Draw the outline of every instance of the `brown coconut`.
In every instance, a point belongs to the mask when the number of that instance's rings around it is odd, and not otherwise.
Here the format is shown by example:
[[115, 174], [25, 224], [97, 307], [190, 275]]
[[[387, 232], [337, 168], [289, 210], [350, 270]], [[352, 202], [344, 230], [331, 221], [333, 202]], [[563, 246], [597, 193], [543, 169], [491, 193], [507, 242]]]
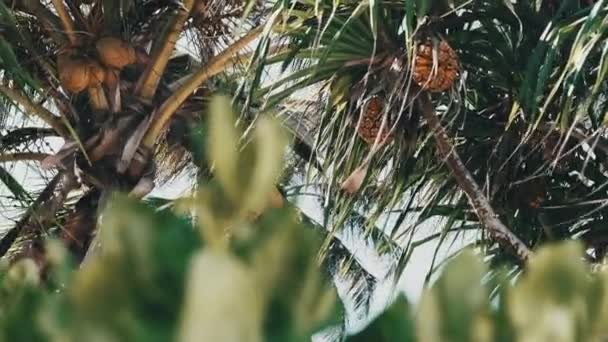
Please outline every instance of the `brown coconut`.
[[58, 58], [58, 72], [60, 81], [63, 87], [68, 91], [74, 93], [78, 93], [84, 90], [88, 87], [90, 80], [90, 73], [88, 60], [76, 58], [66, 55], [60, 55]]
[[104, 81], [106, 77], [106, 71], [98, 62], [94, 61], [90, 61], [89, 64], [89, 80], [88, 87], [93, 88], [100, 86]]
[[114, 37], [105, 37], [96, 42], [96, 48], [100, 61], [107, 66], [116, 69], [121, 69], [128, 65], [136, 63], [137, 58], [135, 49], [126, 42]]

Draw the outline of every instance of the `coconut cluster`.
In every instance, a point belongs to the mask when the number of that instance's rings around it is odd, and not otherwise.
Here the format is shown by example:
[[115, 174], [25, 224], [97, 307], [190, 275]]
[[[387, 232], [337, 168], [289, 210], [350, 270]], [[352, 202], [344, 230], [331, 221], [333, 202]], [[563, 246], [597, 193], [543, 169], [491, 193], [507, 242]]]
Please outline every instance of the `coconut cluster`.
[[111, 78], [116, 76], [113, 70], [120, 70], [128, 65], [134, 64], [137, 61], [135, 49], [128, 43], [120, 39], [113, 37], [106, 37], [98, 40], [95, 45], [96, 58], [78, 56], [78, 48], [71, 48], [60, 54], [57, 61], [59, 77], [62, 86], [68, 91], [72, 93], [78, 93], [90, 88], [98, 88], [102, 83], [111, 81]]

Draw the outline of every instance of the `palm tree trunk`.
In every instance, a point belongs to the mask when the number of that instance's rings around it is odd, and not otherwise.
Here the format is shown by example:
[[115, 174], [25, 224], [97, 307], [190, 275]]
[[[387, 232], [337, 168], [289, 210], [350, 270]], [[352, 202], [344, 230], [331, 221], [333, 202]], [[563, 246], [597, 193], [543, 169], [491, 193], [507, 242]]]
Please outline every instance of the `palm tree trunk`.
[[511, 249], [520, 261], [526, 261], [531, 253], [530, 249], [501, 222], [488, 200], [481, 190], [479, 186], [458, 155], [439, 119], [436, 115], [434, 108], [429, 95], [424, 93], [418, 97], [417, 102], [423, 115], [428, 123], [434, 137], [439, 155], [445, 162], [462, 191], [465, 193], [478, 218], [481, 223], [488, 231], [491, 238], [498, 244]]
[[92, 190], [79, 199], [73, 212], [69, 214], [63, 226], [60, 237], [64, 244], [70, 252], [76, 263], [82, 262], [92, 241], [97, 223], [97, 217], [100, 195], [98, 190]]

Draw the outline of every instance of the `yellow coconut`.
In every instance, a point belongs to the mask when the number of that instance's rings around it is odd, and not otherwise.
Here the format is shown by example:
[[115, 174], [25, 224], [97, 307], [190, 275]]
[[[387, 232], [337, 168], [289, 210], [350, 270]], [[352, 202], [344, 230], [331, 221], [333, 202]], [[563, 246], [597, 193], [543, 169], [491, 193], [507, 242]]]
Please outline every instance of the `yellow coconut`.
[[60, 81], [63, 87], [68, 91], [74, 93], [78, 93], [86, 89], [89, 84], [90, 78], [89, 66], [88, 61], [63, 54], [58, 57], [58, 72]]
[[96, 42], [96, 48], [100, 61], [107, 66], [112, 68], [121, 69], [125, 66], [136, 63], [136, 53], [134, 48], [126, 42], [114, 37], [105, 37]]
[[92, 88], [97, 87], [103, 83], [106, 77], [106, 71], [98, 62], [94, 61], [89, 61], [89, 80], [88, 87]]

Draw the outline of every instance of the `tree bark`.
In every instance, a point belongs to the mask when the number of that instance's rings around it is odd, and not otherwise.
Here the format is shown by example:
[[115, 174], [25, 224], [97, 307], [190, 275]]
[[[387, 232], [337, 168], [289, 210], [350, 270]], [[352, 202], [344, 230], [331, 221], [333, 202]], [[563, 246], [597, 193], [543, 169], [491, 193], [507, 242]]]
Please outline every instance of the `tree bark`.
[[437, 149], [439, 155], [445, 162], [462, 191], [465, 193], [481, 224], [486, 228], [491, 239], [500, 245], [511, 249], [516, 257], [521, 261], [525, 261], [529, 258], [531, 251], [521, 240], [502, 223], [477, 183], [460, 158], [450, 140], [438, 117], [436, 116], [434, 108], [429, 95], [423, 92], [416, 100], [424, 117], [427, 122], [435, 140]]

